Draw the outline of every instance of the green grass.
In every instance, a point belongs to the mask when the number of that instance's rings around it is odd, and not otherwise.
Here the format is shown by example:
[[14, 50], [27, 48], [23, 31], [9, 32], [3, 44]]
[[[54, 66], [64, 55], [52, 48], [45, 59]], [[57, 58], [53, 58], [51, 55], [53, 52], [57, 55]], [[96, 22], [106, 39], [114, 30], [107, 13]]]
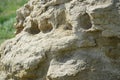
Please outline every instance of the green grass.
[[15, 18], [10, 18], [10, 19], [6, 21], [1, 25], [0, 26], [0, 45], [4, 40], [14, 37], [14, 33], [15, 29], [13, 27], [14, 21], [15, 23]]
[[0, 0], [0, 44], [7, 39], [9, 39], [15, 36], [14, 34], [15, 30], [13, 27], [13, 23], [14, 24], [16, 20], [15, 21], [16, 14], [16, 10], [20, 7], [24, 5], [28, 0]]

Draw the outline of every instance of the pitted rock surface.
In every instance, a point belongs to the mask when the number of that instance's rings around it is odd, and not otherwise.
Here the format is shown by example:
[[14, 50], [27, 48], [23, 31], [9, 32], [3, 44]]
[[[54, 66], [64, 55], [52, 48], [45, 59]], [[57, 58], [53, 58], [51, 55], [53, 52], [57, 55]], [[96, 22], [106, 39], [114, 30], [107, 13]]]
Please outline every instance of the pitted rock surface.
[[17, 21], [15, 25], [16, 31], [16, 36], [13, 38], [4, 42], [0, 48], [0, 80], [120, 80], [120, 0], [30, 0], [24, 6], [17, 10]]

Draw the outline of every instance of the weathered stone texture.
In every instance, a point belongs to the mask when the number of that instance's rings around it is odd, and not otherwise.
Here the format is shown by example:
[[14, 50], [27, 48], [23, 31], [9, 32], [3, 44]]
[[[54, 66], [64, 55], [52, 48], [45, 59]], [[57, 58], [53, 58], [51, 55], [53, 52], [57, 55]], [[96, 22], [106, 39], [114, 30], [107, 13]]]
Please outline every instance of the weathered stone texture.
[[15, 24], [16, 32], [16, 37], [7, 41], [1, 45], [0, 50], [0, 56], [1, 54], [0, 63], [1, 67], [0, 68], [0, 80], [120, 80], [120, 0], [31, 0], [23, 6], [17, 10], [17, 23]]

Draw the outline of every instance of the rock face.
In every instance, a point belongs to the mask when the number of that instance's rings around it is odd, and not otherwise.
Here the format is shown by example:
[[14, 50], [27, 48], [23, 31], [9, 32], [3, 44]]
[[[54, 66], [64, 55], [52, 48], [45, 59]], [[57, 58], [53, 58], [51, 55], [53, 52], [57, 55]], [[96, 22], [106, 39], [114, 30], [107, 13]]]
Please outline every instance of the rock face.
[[17, 23], [15, 24], [16, 30], [16, 37], [7, 41], [1, 45], [0, 52], [1, 57], [0, 60], [0, 80], [120, 80], [120, 0], [30, 0], [29, 2], [19, 9], [17, 11]]

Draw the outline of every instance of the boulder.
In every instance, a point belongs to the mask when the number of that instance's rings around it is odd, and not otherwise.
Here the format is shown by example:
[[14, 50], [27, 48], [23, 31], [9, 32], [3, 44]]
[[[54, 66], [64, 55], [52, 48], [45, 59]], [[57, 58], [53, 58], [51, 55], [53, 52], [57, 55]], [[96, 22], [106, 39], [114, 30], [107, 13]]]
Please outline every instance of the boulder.
[[16, 31], [16, 36], [13, 38], [4, 42], [0, 48], [0, 80], [120, 80], [120, 0], [30, 0], [24, 6], [17, 10], [17, 21], [15, 25]]

